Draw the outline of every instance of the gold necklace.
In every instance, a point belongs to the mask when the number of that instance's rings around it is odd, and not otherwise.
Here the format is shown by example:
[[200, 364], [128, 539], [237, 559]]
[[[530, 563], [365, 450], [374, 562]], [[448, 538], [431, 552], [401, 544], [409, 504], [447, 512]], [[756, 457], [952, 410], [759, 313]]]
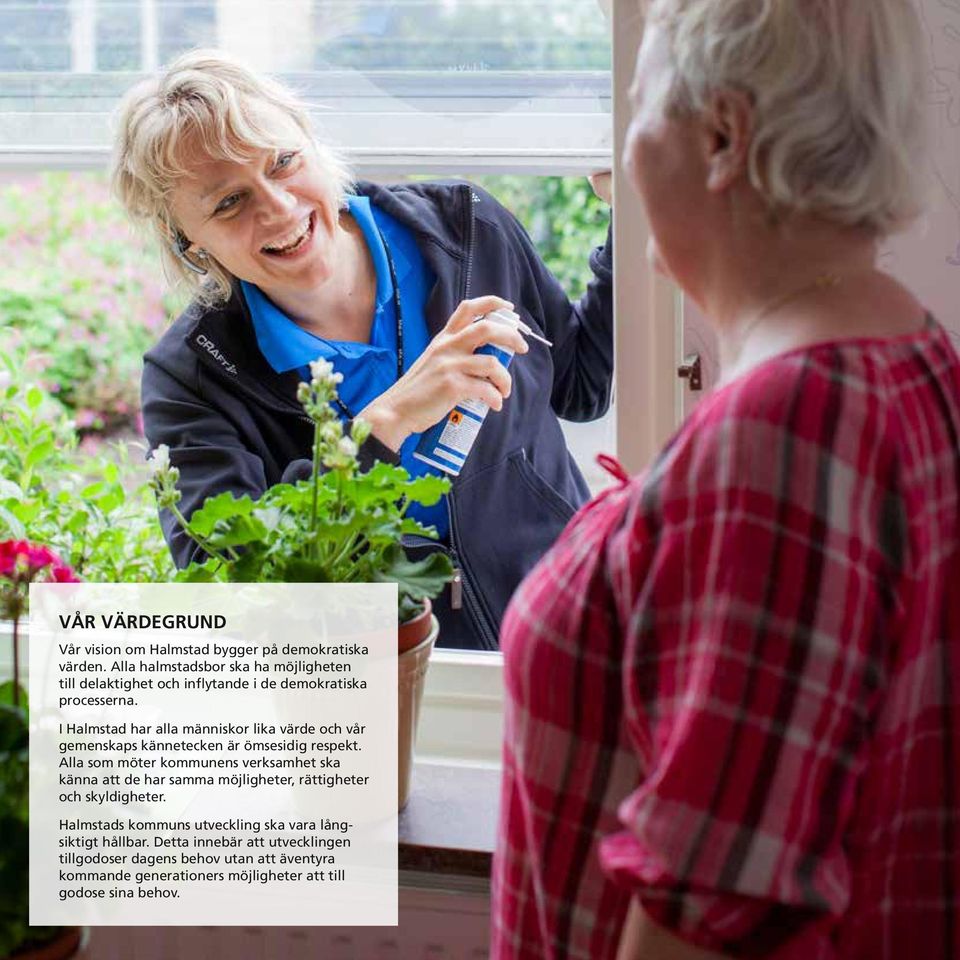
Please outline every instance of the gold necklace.
[[759, 311], [742, 330], [739, 336], [740, 346], [742, 350], [748, 336], [762, 320], [788, 303], [800, 298], [810, 291], [832, 289], [839, 285], [842, 279], [840, 274], [833, 272], [824, 272], [815, 277], [812, 281], [773, 299], [761, 307]]

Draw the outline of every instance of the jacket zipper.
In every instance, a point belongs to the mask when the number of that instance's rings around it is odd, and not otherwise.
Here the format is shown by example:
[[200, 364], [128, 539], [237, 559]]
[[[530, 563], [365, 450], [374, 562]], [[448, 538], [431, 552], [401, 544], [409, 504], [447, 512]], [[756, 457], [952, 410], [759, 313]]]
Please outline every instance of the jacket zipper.
[[463, 577], [461, 568], [454, 563], [455, 557], [454, 551], [435, 540], [418, 535], [410, 534], [403, 536], [403, 544], [407, 547], [427, 546], [435, 548], [435, 552], [442, 553], [451, 559], [451, 563], [454, 564], [453, 577], [450, 586], [451, 592], [450, 605], [452, 610], [459, 610], [463, 608]]
[[434, 540], [416, 535], [405, 535], [404, 540], [407, 546], [432, 546], [449, 557], [454, 567], [454, 576], [450, 586], [450, 606], [452, 610], [465, 609], [467, 616], [475, 628], [481, 642], [481, 648], [496, 651], [498, 647], [496, 636], [488, 621], [475, 591], [469, 574], [460, 556], [449, 500], [448, 493], [447, 508], [451, 544], [447, 547]]
[[[451, 607], [455, 608], [462, 603], [477, 630], [483, 648], [494, 651], [498, 649], [496, 634], [490, 626], [474, 589], [469, 569], [460, 555], [458, 534], [450, 503], [453, 496], [453, 488], [447, 496], [447, 507], [451, 546], [451, 559], [455, 568], [454, 580], [451, 586]], [[475, 230], [474, 193], [471, 187], [465, 185], [464, 190], [467, 203], [467, 233], [466, 266], [460, 300], [469, 299], [475, 241]]]
[[472, 274], [473, 259], [475, 240], [475, 224], [474, 199], [475, 195], [471, 187], [467, 186], [463, 189], [466, 191], [468, 210], [468, 227], [467, 236], [466, 267], [462, 292], [461, 300], [469, 299]]
[[[459, 589], [462, 593], [463, 606], [472, 620], [480, 639], [482, 649], [496, 651], [498, 647], [496, 632], [492, 629], [482, 608], [480, 600], [474, 590], [471, 571], [460, 555], [459, 541], [450, 504], [453, 493], [452, 489], [447, 496], [447, 506], [451, 545], [450, 555], [456, 571], [459, 575]], [[454, 599], [453, 591], [450, 599]]]

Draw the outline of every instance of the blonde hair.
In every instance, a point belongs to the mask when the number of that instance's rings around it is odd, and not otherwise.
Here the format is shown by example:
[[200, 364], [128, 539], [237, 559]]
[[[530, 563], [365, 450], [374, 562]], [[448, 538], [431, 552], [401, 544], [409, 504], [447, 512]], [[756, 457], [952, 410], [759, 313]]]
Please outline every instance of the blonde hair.
[[244, 162], [257, 150], [277, 148], [277, 137], [255, 108], [257, 103], [273, 105], [293, 120], [308, 140], [314, 140], [320, 160], [330, 176], [333, 200], [340, 206], [354, 179], [340, 152], [328, 144], [316, 142], [304, 104], [290, 89], [267, 77], [261, 76], [216, 50], [195, 50], [178, 57], [159, 74], [142, 81], [127, 92], [119, 108], [112, 171], [112, 189], [132, 220], [147, 225], [158, 238], [165, 271], [172, 282], [185, 282], [203, 303], [212, 304], [230, 298], [233, 276], [210, 255], [202, 262], [209, 272], [203, 278], [187, 268], [172, 248], [180, 232], [170, 207], [170, 194], [177, 181], [191, 173], [184, 163], [184, 145], [195, 144], [211, 159]]
[[652, 0], [648, 15], [665, 33], [672, 51], [673, 81], [663, 110], [695, 113], [704, 109], [711, 94], [726, 88], [748, 92], [754, 104], [754, 128], [748, 159], [749, 179], [774, 212], [809, 212], [883, 236], [906, 225], [922, 211], [925, 202], [927, 133], [924, 117], [925, 57], [923, 36], [910, 0]]

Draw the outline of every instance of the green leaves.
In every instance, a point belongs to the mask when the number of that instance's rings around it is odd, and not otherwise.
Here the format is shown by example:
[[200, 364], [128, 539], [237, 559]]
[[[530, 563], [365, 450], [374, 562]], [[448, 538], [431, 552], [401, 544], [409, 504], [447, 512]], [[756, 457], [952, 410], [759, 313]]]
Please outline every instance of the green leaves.
[[77, 437], [60, 403], [36, 386], [23, 383], [24, 362], [0, 354], [0, 369], [9, 372], [12, 381], [3, 391], [4, 401], [0, 406], [0, 539], [32, 539], [49, 545], [86, 580], [109, 582], [163, 581], [169, 577], [173, 568], [159, 527], [154, 500], [145, 487], [132, 482], [125, 454], [118, 449], [106, 457], [77, 458]]
[[263, 539], [267, 534], [267, 527], [255, 516], [241, 516], [218, 522], [216, 526], [208, 539], [208, 543], [214, 548], [223, 549], [245, 545]]
[[53, 173], [32, 183], [28, 202], [19, 183], [0, 185], [0, 232], [5, 254], [0, 265], [0, 340], [8, 350], [13, 343], [31, 358], [32, 368], [85, 433], [133, 424], [139, 404], [140, 359], [165, 326], [165, 319], [177, 310], [173, 300], [166, 294], [155, 244], [129, 230], [122, 211], [111, 199], [105, 176], [73, 173]]
[[254, 509], [254, 501], [248, 496], [239, 497], [228, 491], [207, 499], [201, 507], [193, 513], [190, 522], [190, 530], [196, 537], [205, 538], [210, 536], [218, 524], [228, 522], [240, 517], [248, 517]]
[[[405, 469], [379, 462], [365, 473], [359, 473], [355, 439], [345, 437], [331, 403], [336, 395], [337, 376], [326, 362], [311, 363], [312, 380], [297, 392], [305, 411], [315, 423], [313, 463], [330, 465], [330, 470], [317, 469], [310, 480], [271, 486], [257, 501], [227, 492], [209, 498], [187, 521], [172, 504], [171, 508], [181, 525], [208, 557], [176, 575], [179, 582], [233, 581], [238, 582], [395, 582], [399, 584], [400, 615], [403, 620], [419, 611], [424, 598], [436, 596], [453, 574], [451, 561], [442, 551], [416, 562], [408, 561], [400, 544], [406, 534], [435, 537], [437, 533], [405, 515], [409, 503], [436, 504], [449, 488], [449, 480], [434, 475], [411, 479]], [[155, 483], [164, 489], [174, 478], [166, 455], [159, 457]], [[362, 439], [369, 430], [354, 423], [353, 434]]]
[[178, 571], [173, 579], [177, 582], [186, 583], [203, 583], [220, 582], [226, 579], [222, 563], [215, 558], [210, 558], [204, 561], [192, 563], [185, 569]]
[[26, 880], [28, 868], [28, 729], [25, 709], [12, 707], [12, 684], [6, 683], [0, 691], [0, 836], [4, 837], [0, 849], [0, 956], [7, 956], [20, 946], [28, 935], [27, 885]]
[[21, 687], [20, 696], [20, 707], [13, 707], [13, 681], [7, 681], [0, 686], [0, 755], [26, 750], [28, 745], [28, 731], [26, 713], [26, 693]]
[[333, 579], [333, 571], [325, 564], [311, 560], [297, 557], [292, 559], [283, 565], [283, 582], [301, 583], [316, 582], [341, 582]]
[[445, 553], [436, 552], [419, 561], [413, 561], [408, 559], [399, 544], [393, 544], [383, 552], [384, 569], [374, 575], [375, 582], [397, 582], [401, 591], [418, 600], [438, 595], [453, 574], [453, 567], [449, 557]]
[[407, 481], [403, 493], [407, 499], [425, 506], [432, 506], [439, 502], [444, 493], [449, 489], [449, 481], [436, 475], [424, 475]]
[[477, 178], [477, 182], [493, 194], [516, 215], [528, 230], [547, 266], [560, 281], [571, 299], [579, 298], [591, 279], [588, 258], [592, 248], [603, 244], [610, 217], [610, 208], [595, 196], [585, 177], [533, 177], [507, 175]]

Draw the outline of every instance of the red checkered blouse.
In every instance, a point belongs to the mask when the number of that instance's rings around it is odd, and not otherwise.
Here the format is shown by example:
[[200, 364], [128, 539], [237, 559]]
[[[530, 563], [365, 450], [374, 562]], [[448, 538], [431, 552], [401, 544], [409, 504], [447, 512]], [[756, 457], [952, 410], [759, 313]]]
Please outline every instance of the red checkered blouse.
[[803, 960], [945, 960], [960, 957], [960, 362], [942, 328], [931, 321], [918, 336], [827, 343], [776, 357], [721, 389], [699, 406], [648, 472], [599, 496], [581, 510], [511, 601], [502, 632], [507, 698], [500, 833], [493, 878], [493, 959], [614, 958], [629, 899], [635, 894], [653, 919], [690, 943], [735, 956]]

